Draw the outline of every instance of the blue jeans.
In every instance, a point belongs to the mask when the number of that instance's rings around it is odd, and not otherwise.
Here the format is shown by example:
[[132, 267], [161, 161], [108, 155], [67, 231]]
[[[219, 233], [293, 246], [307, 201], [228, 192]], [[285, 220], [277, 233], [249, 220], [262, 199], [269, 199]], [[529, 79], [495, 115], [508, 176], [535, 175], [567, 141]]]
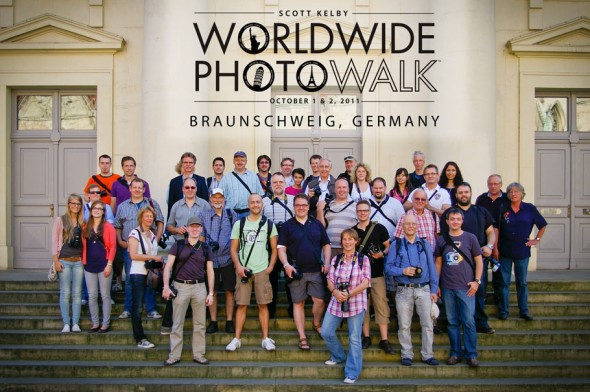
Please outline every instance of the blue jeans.
[[509, 316], [509, 291], [511, 280], [512, 265], [514, 264], [514, 270], [518, 305], [521, 316], [529, 315], [528, 302], [527, 270], [528, 268], [529, 258], [517, 259], [501, 256], [499, 261], [501, 266], [500, 269], [502, 275], [501, 288], [499, 302], [499, 314], [505, 316]]
[[[82, 261], [74, 262], [62, 260], [59, 260], [63, 267], [61, 272], [59, 272], [60, 292], [60, 306], [61, 316], [64, 324], [70, 325], [70, 323], [75, 324], [79, 324], [81, 308], [82, 283], [84, 272]], [[72, 314], [70, 318], [70, 298], [72, 303]]]
[[146, 339], [142, 324], [142, 312], [143, 302], [147, 286], [146, 285], [146, 275], [136, 274], [128, 276], [132, 290], [132, 310], [131, 315], [134, 340], [139, 343], [142, 339]]
[[[126, 276], [125, 283], [125, 292], [124, 311], [132, 313], [132, 292], [131, 281], [132, 280], [128, 279], [132, 262], [129, 253], [127, 249], [122, 249], [122, 253], [124, 262], [125, 276]], [[157, 310], [156, 307], [156, 293], [150, 288], [146, 288], [145, 293], [145, 300], [147, 314]]]
[[488, 317], [485, 311], [486, 297], [486, 286], [488, 283], [488, 263], [484, 257], [483, 262], [483, 271], [481, 279], [482, 284], [478, 288], [475, 299], [476, 299], [475, 318], [476, 327], [481, 329], [489, 327], [488, 321]]
[[[450, 356], [454, 356], [460, 358], [464, 357], [470, 359], [477, 357], [477, 335], [474, 318], [475, 308], [475, 297], [467, 297], [467, 290], [446, 289], [442, 287], [442, 294], [447, 316], [448, 327], [447, 327], [451, 347]], [[463, 328], [463, 336], [464, 350], [462, 350], [461, 343], [461, 325]]]
[[322, 336], [331, 355], [331, 360], [338, 362], [342, 362], [346, 361], [345, 368], [345, 377], [353, 379], [358, 379], [362, 370], [363, 356], [361, 343], [362, 327], [365, 311], [362, 312], [352, 317], [347, 318], [347, 323], [349, 335], [349, 356], [346, 355], [337, 335], [336, 331], [342, 321], [342, 317], [337, 317], [328, 312], [325, 313], [324, 319], [322, 325]]

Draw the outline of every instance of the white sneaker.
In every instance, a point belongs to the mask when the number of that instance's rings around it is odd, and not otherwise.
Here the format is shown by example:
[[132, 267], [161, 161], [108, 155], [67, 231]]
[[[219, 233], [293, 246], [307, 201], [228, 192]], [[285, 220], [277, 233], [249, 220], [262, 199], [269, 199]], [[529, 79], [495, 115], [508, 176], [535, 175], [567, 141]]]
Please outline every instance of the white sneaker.
[[344, 383], [349, 384], [354, 384], [356, 380], [356, 379], [351, 378], [347, 377], [344, 379]]
[[233, 352], [240, 348], [241, 346], [241, 341], [238, 339], [237, 338], [233, 338], [231, 342], [226, 346], [226, 351]]
[[156, 311], [151, 311], [147, 316], [148, 318], [155, 319], [160, 319], [163, 317]]
[[81, 299], [81, 304], [82, 306], [86, 306], [88, 304], [88, 300], [83, 299], [82, 301]]
[[266, 337], [268, 338], [263, 339], [261, 344], [262, 348], [263, 348], [268, 351], [274, 351], [276, 348], [274, 340], [270, 339], [272, 338]]
[[126, 311], [123, 311], [119, 316], [118, 318], [121, 319], [127, 319], [131, 317], [131, 316], [130, 312]]
[[74, 324], [71, 329], [71, 332], [81, 332], [81, 330], [78, 324]]
[[61, 332], [64, 333], [69, 333], [70, 331], [70, 326], [69, 324], [65, 324]]
[[155, 345], [150, 342], [146, 339], [143, 339], [138, 343], [137, 347], [147, 349], [155, 347]]
[[340, 364], [340, 362], [332, 361], [334, 360], [330, 359], [326, 361], [325, 360], [325, 364], [329, 366], [334, 366]]

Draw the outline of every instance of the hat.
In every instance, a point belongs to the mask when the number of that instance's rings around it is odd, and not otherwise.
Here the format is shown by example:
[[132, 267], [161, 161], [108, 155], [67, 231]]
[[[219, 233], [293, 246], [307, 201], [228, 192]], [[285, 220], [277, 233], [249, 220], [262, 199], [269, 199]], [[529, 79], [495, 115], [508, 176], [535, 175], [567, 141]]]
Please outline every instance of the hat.
[[356, 160], [355, 156], [351, 155], [347, 155], [349, 156], [345, 156], [344, 159], [345, 163], [347, 161], [353, 160], [351, 161], [356, 161]]
[[236, 153], [235, 151], [234, 158], [236, 157], [240, 157], [247, 158], [247, 156], [245, 152], [241, 151], [237, 151]]
[[187, 226], [194, 225], [192, 224], [197, 224], [202, 226], [202, 223], [199, 217], [195, 216], [188, 218]]
[[224, 196], [224, 192], [223, 189], [219, 188], [213, 188], [211, 192], [211, 196], [216, 194], [220, 194], [220, 195]]
[[440, 311], [436, 303], [434, 302], [432, 302], [431, 313], [431, 318], [434, 320], [438, 318], [440, 314]]

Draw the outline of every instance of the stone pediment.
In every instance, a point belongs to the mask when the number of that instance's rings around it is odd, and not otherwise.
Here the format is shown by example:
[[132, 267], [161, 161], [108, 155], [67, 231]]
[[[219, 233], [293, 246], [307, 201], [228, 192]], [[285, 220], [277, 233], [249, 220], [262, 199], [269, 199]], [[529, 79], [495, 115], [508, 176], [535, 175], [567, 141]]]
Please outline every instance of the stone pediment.
[[552, 26], [539, 31], [532, 32], [508, 41], [507, 46], [510, 52], [519, 56], [525, 55], [554, 54], [588, 55], [590, 52], [590, 19], [587, 17], [580, 17], [564, 23]]
[[[285, 44], [294, 54], [297, 44], [296, 31], [298, 23], [299, 27], [298, 34], [299, 48], [305, 50], [310, 50], [311, 44], [312, 24], [322, 24], [326, 26], [332, 31], [333, 41], [330, 51], [324, 53], [329, 53], [333, 50], [343, 51], [345, 48], [339, 31], [336, 24], [338, 24], [345, 42], [350, 42], [355, 26], [341, 21], [321, 16], [313, 16], [289, 22], [288, 24], [289, 36], [283, 40]], [[314, 31], [314, 40], [316, 49], [324, 48], [329, 41], [330, 36], [324, 27], [316, 27]], [[380, 28], [378, 27], [375, 32], [369, 53], [373, 52], [377, 53], [380, 52], [381, 42]], [[357, 33], [351, 46], [349, 51], [357, 51], [364, 50]], [[367, 42], [371, 32], [370, 29], [359, 27], [358, 29]], [[285, 29], [279, 26], [278, 32], [279, 36], [285, 33]], [[272, 27], [270, 27], [271, 41], [274, 39], [273, 34]], [[279, 52], [282, 46], [279, 44]], [[390, 46], [386, 44], [386, 48]]]
[[123, 48], [124, 42], [122, 37], [65, 18], [50, 14], [45, 14], [38, 17], [24, 21], [0, 31], [0, 51], [62, 50], [85, 51], [102, 51], [115, 52]]

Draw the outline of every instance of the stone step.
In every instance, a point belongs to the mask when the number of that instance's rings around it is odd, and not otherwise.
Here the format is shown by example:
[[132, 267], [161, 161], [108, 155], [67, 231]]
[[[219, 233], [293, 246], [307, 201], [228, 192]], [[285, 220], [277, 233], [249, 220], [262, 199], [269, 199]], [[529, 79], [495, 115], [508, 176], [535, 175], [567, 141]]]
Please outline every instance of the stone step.
[[[253, 363], [249, 361], [225, 361], [213, 362], [208, 366], [199, 365], [187, 360], [171, 367], [163, 366], [163, 361], [122, 361], [114, 360], [100, 361], [92, 360], [88, 361], [4, 360], [0, 361], [0, 378], [9, 377], [50, 377], [67, 378], [90, 377], [151, 379], [170, 378], [224, 378], [281, 379], [300, 378], [341, 379], [343, 375], [343, 365], [327, 366], [322, 362], [281, 362], [281, 350], [270, 353], [270, 360]], [[590, 361], [514, 361], [484, 362], [478, 369], [470, 369], [466, 364], [433, 366], [417, 363], [410, 367], [390, 362], [370, 362], [363, 368], [361, 379], [386, 378], [394, 382], [399, 379], [416, 377], [417, 368], [422, 378], [497, 378], [499, 374], [506, 378], [565, 377], [587, 377]]]
[[[60, 316], [60, 307], [59, 302], [29, 302], [25, 303], [13, 302], [0, 303], [0, 315], [35, 315]], [[567, 303], [556, 303], [554, 304], [529, 304], [530, 313], [534, 316], [582, 316], [590, 314], [590, 303], [585, 304]], [[279, 304], [275, 313], [277, 318], [288, 318], [288, 306], [285, 304]], [[125, 305], [121, 302], [112, 306], [111, 314], [117, 317], [123, 310]], [[486, 312], [489, 316], [493, 316], [497, 317], [499, 313], [496, 305], [486, 305]], [[251, 305], [247, 310], [247, 317], [257, 317], [258, 313], [258, 309]], [[517, 304], [512, 304], [509, 309], [510, 314], [515, 315], [519, 315], [519, 310]], [[218, 318], [221, 320], [225, 319], [226, 315], [225, 307], [223, 305], [218, 311]], [[89, 317], [89, 310], [88, 306], [82, 306], [81, 314], [85, 317]], [[305, 306], [306, 317], [312, 317], [311, 305]], [[160, 303], [156, 305], [158, 310], [162, 315], [164, 313], [165, 305]], [[392, 315], [395, 315], [395, 308], [392, 303]], [[99, 308], [101, 305], [101, 301], [99, 301]]]
[[92, 392], [138, 391], [157, 392], [164, 390], [171, 392], [193, 392], [197, 390], [201, 392], [242, 392], [246, 390], [254, 390], [258, 392], [316, 392], [320, 389], [327, 392], [349, 391], [354, 387], [371, 392], [399, 391], [448, 392], [489, 392], [527, 390], [538, 392], [566, 392], [587, 391], [590, 384], [590, 378], [491, 378], [487, 379], [467, 378], [448, 379], [434, 378], [412, 379], [359, 379], [354, 386], [343, 384], [342, 379], [293, 378], [287, 379], [251, 379], [171, 378], [149, 379], [121, 378], [54, 378], [30, 377], [26, 379], [18, 378], [0, 378], [0, 389], [21, 392], [38, 392], [52, 390], [58, 390], [64, 392], [77, 392], [81, 390]]
[[[587, 330], [590, 320], [590, 316], [563, 316], [559, 317], [537, 317], [532, 321], [528, 321], [515, 317], [511, 317], [506, 320], [499, 320], [493, 317], [489, 318], [491, 325], [498, 330], [545, 330], [549, 329], [568, 330]], [[2, 315], [0, 319], [0, 330], [11, 329], [47, 329], [57, 331], [61, 331], [63, 324], [59, 316], [26, 316]], [[296, 331], [292, 319], [283, 318], [271, 319], [269, 325], [270, 331]], [[111, 330], [131, 330], [131, 320], [111, 319]], [[161, 326], [161, 319], [154, 319], [142, 318], [145, 331], [159, 331]], [[247, 317], [244, 330], [260, 330], [258, 319], [254, 317]], [[83, 317], [80, 322], [81, 329], [88, 330], [91, 326], [91, 321]], [[185, 322], [185, 329], [192, 329], [192, 321], [188, 318]], [[306, 320], [306, 329], [312, 331], [312, 324], [311, 320]], [[412, 328], [418, 328], [419, 320], [413, 320]], [[371, 322], [371, 328], [375, 329], [376, 325]], [[225, 327], [221, 321], [220, 326]]]
[[[106, 334], [90, 334], [86, 332], [62, 334], [58, 331], [48, 330], [4, 330], [0, 336], [0, 344], [55, 345], [127, 345], [133, 341], [131, 328], [126, 330], [112, 330]], [[492, 334], [478, 334], [478, 344], [483, 346], [538, 345], [590, 345], [590, 331], [547, 330], [531, 331], [509, 330], [502, 330]], [[298, 346], [298, 335], [293, 331], [271, 331], [272, 338], [280, 346]], [[206, 334], [207, 345], [218, 346], [225, 346], [234, 336], [223, 332], [218, 332], [213, 334]], [[242, 335], [242, 345], [247, 346], [256, 346], [260, 344], [260, 331], [245, 331]], [[149, 341], [157, 345], [169, 345], [169, 335], [160, 335], [159, 331], [145, 331]], [[324, 343], [314, 331], [307, 330], [307, 337], [313, 347], [320, 347]], [[448, 345], [448, 334], [434, 334], [434, 344], [441, 346]], [[419, 347], [421, 343], [420, 328], [413, 328], [412, 333], [413, 344]], [[389, 340], [397, 351], [398, 348], [397, 330], [389, 329]], [[191, 344], [192, 330], [184, 329], [184, 344]], [[380, 335], [373, 330], [372, 335], [372, 349], [377, 347]], [[348, 345], [348, 335], [343, 332], [339, 332], [341, 341], [344, 345]]]
[[[0, 345], [0, 360], [28, 360], [33, 361], [41, 359], [45, 361], [81, 361], [88, 360], [88, 353], [92, 351], [92, 361], [108, 361], [115, 358], [120, 361], [163, 361], [168, 357], [169, 349], [169, 344], [160, 345], [148, 350], [137, 348], [130, 336], [127, 344], [109, 345], [77, 345], [73, 346], [57, 345]], [[484, 346], [478, 345], [478, 356], [481, 362], [498, 361], [558, 361], [567, 360], [590, 361], [590, 345], [575, 345], [503, 346]], [[312, 351], [300, 351], [296, 345], [285, 346], [277, 345], [277, 351], [271, 352], [261, 349], [259, 340], [256, 346], [243, 346], [236, 352], [225, 352], [225, 346], [208, 346], [206, 355], [209, 360], [222, 362], [241, 361], [257, 362], [278, 360], [292, 362], [322, 362], [328, 359], [330, 355], [323, 342], [312, 345]], [[378, 362], [390, 362], [398, 364], [401, 360], [399, 351], [392, 355], [388, 355], [376, 348], [363, 350], [363, 358], [365, 367], [370, 366]], [[447, 359], [449, 355], [449, 347], [447, 343], [443, 346], [434, 346], [434, 356], [440, 360]], [[189, 345], [186, 345], [182, 355], [182, 361], [191, 361], [192, 355]], [[415, 358], [416, 362], [420, 361], [419, 354]], [[419, 345], [415, 351], [419, 353]]]

